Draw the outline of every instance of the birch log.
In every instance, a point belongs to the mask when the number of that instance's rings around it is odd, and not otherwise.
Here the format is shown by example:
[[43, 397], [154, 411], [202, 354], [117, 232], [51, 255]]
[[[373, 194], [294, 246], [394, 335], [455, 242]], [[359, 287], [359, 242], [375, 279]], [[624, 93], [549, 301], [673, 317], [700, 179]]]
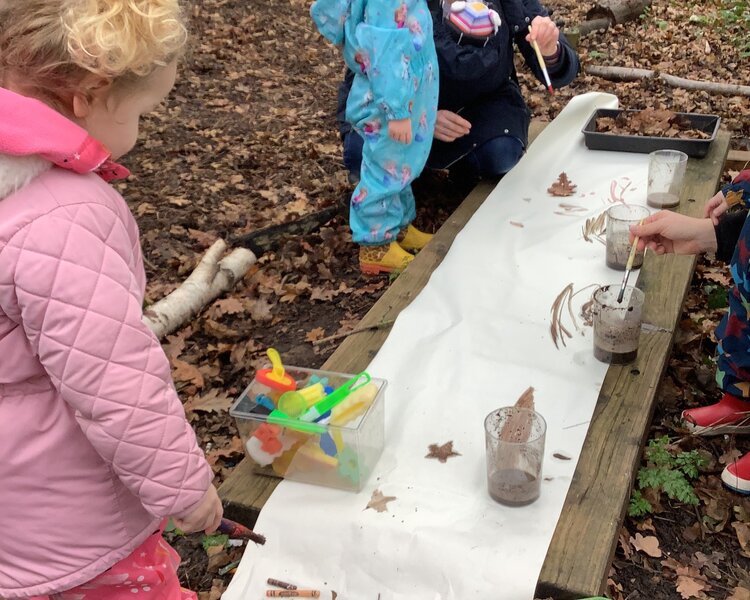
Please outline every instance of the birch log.
[[589, 10], [586, 15], [586, 20], [605, 19], [610, 20], [612, 24], [619, 24], [637, 18], [642, 14], [646, 7], [650, 6], [652, 0], [599, 0], [594, 7]]
[[750, 86], [688, 79], [656, 71], [638, 68], [588, 65], [585, 69], [586, 73], [609, 80], [620, 81], [635, 81], [647, 79], [661, 79], [670, 86], [692, 90], [698, 90], [721, 94], [750, 96]]
[[579, 36], [585, 36], [595, 31], [602, 31], [607, 29], [611, 26], [625, 22], [639, 17], [645, 8], [651, 4], [651, 0], [599, 0], [586, 14], [586, 20], [579, 24], [576, 28]]
[[178, 288], [162, 299], [152, 305], [144, 312], [143, 321], [155, 334], [160, 339], [177, 329], [197, 314], [205, 306], [224, 292], [232, 288], [238, 280], [244, 276], [257, 259], [254, 253], [244, 248], [238, 248], [222, 259], [228, 245], [220, 238], [210, 247], [192, 273]]

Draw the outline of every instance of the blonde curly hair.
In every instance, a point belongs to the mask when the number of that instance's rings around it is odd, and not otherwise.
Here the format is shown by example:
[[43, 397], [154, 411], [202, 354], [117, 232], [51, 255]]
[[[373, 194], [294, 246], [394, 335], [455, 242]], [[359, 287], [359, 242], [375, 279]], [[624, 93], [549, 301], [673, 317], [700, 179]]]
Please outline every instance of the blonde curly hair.
[[0, 86], [7, 77], [19, 82], [25, 92], [59, 107], [68, 105], [74, 93], [78, 92], [83, 79], [90, 73], [117, 83], [131, 82], [146, 77], [156, 68], [167, 64], [178, 56], [185, 44], [187, 35], [182, 12], [178, 0], [0, 0]]

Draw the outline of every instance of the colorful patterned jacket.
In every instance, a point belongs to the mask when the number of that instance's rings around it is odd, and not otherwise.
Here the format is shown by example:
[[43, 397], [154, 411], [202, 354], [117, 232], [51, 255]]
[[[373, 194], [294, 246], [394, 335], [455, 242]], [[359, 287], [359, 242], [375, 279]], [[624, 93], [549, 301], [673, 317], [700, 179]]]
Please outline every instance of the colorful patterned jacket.
[[[746, 218], [747, 212], [727, 214], [716, 229], [719, 250], [716, 254], [721, 258], [726, 258], [730, 254], [725, 250], [730, 247], [739, 225], [739, 219], [743, 220], [730, 262], [730, 269], [734, 283], [728, 295], [729, 310], [715, 332], [718, 340], [717, 374], [716, 378], [718, 385], [723, 391], [741, 398], [750, 398], [750, 298], [750, 219]], [[745, 170], [736, 177], [733, 182], [721, 189], [725, 196], [730, 192], [740, 193], [743, 207], [750, 208], [750, 170]]]

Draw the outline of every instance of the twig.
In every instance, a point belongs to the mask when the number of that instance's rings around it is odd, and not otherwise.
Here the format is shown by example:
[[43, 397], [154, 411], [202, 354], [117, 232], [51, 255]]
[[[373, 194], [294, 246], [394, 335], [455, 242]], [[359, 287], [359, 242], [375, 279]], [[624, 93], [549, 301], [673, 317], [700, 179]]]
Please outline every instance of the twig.
[[646, 79], [661, 79], [668, 85], [685, 89], [706, 91], [712, 93], [750, 96], [750, 86], [688, 79], [675, 76], [655, 70], [623, 67], [590, 65], [585, 68], [588, 74], [616, 81], [636, 81]]
[[701, 540], [705, 540], [705, 535], [704, 528], [701, 516], [697, 505], [694, 505], [695, 513], [700, 529], [701, 536]]
[[312, 346], [316, 346], [343, 338], [359, 333], [373, 330], [386, 329], [394, 324], [395, 320], [387, 320], [373, 325], [358, 327], [350, 331], [331, 335], [312, 342]]

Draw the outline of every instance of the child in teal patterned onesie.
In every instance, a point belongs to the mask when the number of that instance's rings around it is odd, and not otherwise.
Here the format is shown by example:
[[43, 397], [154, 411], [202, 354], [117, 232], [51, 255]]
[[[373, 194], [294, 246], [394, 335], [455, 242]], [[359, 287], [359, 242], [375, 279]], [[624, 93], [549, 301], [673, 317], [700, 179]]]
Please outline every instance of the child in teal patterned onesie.
[[359, 262], [363, 273], [378, 273], [403, 269], [414, 256], [405, 250], [420, 250], [432, 237], [410, 225], [416, 215], [411, 183], [424, 167], [431, 146], [438, 100], [438, 69], [432, 33], [432, 17], [424, 0], [317, 0], [312, 5], [311, 14], [321, 34], [334, 44], [343, 45], [343, 55], [348, 66], [356, 74], [347, 105], [346, 118], [364, 139], [361, 179], [351, 198], [350, 219], [353, 241], [360, 245]]

